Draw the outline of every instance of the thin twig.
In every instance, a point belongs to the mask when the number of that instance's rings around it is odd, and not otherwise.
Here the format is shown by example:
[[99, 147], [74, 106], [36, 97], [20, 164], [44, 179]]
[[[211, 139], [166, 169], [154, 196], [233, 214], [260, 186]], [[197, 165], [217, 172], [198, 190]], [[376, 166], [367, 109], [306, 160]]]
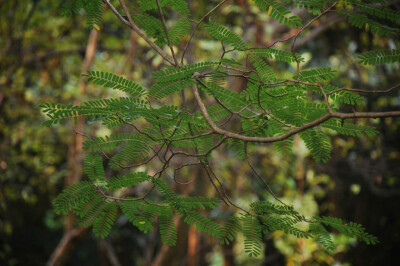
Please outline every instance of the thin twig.
[[335, 93], [342, 91], [356, 92], [361, 93], [373, 93], [371, 94], [378, 93], [387, 93], [399, 87], [400, 87], [400, 84], [398, 84], [388, 89], [384, 90], [369, 90], [357, 89], [341, 88], [334, 90], [326, 94], [328, 95], [328, 96]]
[[336, 5], [337, 5], [337, 2], [334, 2], [332, 5], [327, 8], [317, 16], [311, 20], [303, 27], [296, 33], [293, 39], [291, 47], [291, 52], [296, 62], [296, 69], [297, 77], [298, 81], [300, 79], [299, 75], [300, 69], [300, 63], [295, 52], [295, 45], [296, 41], [300, 34], [314, 22], [324, 15]]
[[156, 0], [158, 8], [159, 13], [161, 17], [162, 22], [165, 34], [167, 39], [168, 45], [171, 51], [172, 56], [176, 67], [178, 64], [173, 47], [172, 47], [170, 39], [166, 25], [165, 19], [162, 10], [159, 0]]
[[128, 18], [128, 21], [122, 16], [110, 2], [110, 0], [103, 0], [103, 1], [113, 12], [119, 19], [122, 22], [129, 27], [134, 31], [141, 37], [158, 53], [168, 62], [172, 65], [174, 65], [174, 61], [157, 45], [134, 23], [126, 6], [123, 0], [120, 0], [120, 3], [123, 8], [125, 13]]
[[247, 162], [252, 171], [257, 177], [265, 186], [274, 199], [283, 205], [289, 208], [294, 216], [296, 216], [299, 220], [307, 222], [311, 222], [305, 218], [297, 213], [293, 211], [291, 206], [285, 203], [281, 200], [279, 198], [273, 191], [269, 185], [258, 173], [251, 163], [248, 155], [247, 144], [245, 141], [245, 154]]
[[274, 199], [281, 203], [283, 205], [288, 206], [288, 205], [281, 201], [275, 194], [272, 190], [268, 183], [260, 176], [251, 163], [248, 154], [248, 143], [246, 142], [245, 141], [244, 146], [245, 155], [247, 163], [253, 172], [257, 177], [265, 186], [270, 194], [274, 197]]
[[229, 0], [223, 0], [208, 12], [196, 23], [195, 27], [192, 32], [189, 38], [189, 39], [186, 44], [181, 57], [181, 64], [183, 64], [184, 57], [187, 51], [189, 45], [192, 39], [200, 24], [213, 12], [226, 2]]
[[242, 208], [231, 201], [230, 198], [226, 192], [221, 181], [219, 179], [213, 170], [211, 166], [210, 167], [208, 160], [207, 162], [207, 166], [210, 171], [214, 177], [217, 181], [220, 186], [221, 189], [227, 201], [233, 206], [238, 209], [243, 211], [244, 212], [248, 214], [251, 214], [248, 211]]

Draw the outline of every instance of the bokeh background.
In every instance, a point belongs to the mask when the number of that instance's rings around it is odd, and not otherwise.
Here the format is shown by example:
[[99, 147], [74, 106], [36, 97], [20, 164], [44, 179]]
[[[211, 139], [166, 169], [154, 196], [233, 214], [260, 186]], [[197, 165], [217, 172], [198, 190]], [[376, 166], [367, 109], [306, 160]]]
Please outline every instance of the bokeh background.
[[[198, 233], [180, 222], [177, 247], [161, 246], [160, 237], [155, 233], [144, 234], [138, 231], [123, 217], [118, 220], [110, 236], [103, 240], [94, 237], [89, 230], [77, 226], [73, 217], [56, 216], [50, 203], [66, 185], [82, 179], [80, 138], [72, 130], [77, 127], [70, 121], [49, 128], [42, 125], [45, 119], [38, 105], [47, 102], [76, 103], [88, 100], [115, 96], [115, 92], [86, 84], [81, 75], [88, 69], [114, 72], [147, 85], [152, 71], [160, 67], [161, 60], [138, 36], [122, 26], [108, 9], [104, 14], [104, 21], [99, 32], [88, 30], [83, 13], [67, 17], [61, 16], [59, 10], [62, 1], [38, 0], [0, 0], [0, 265], [120, 265], [400, 265], [400, 118], [373, 119], [360, 122], [376, 126], [380, 133], [374, 137], [356, 138], [332, 135], [332, 159], [325, 164], [313, 162], [303, 143], [297, 139], [292, 153], [284, 156], [271, 145], [261, 146], [253, 151], [252, 160], [282, 200], [290, 204], [309, 217], [315, 214], [335, 216], [362, 224], [382, 242], [376, 246], [368, 246], [343, 236], [335, 236], [336, 250], [329, 253], [312, 241], [295, 238], [279, 233], [264, 236], [265, 247], [260, 258], [248, 258], [244, 253], [241, 238], [229, 246], [220, 246], [217, 241]], [[337, 83], [348, 87], [367, 89], [385, 89], [400, 82], [400, 64], [365, 67], [357, 64], [356, 55], [367, 50], [400, 48], [398, 38], [384, 38], [352, 28], [340, 17], [329, 13], [299, 39], [297, 49], [306, 59], [304, 67], [331, 66], [338, 70]], [[261, 46], [290, 33], [290, 29], [270, 20], [249, 1], [234, 0], [212, 15], [212, 19], [227, 25], [249, 43]], [[219, 162], [218, 171], [230, 189], [230, 193], [240, 205], [270, 197], [251, 175], [247, 165], [233, 154], [220, 151], [212, 158]], [[201, 33], [189, 50], [188, 62], [219, 57], [220, 45]], [[400, 110], [400, 92], [395, 90], [387, 95], [368, 95], [365, 105], [356, 108], [363, 111]], [[198, 171], [182, 172], [182, 178], [200, 180], [189, 186], [178, 186], [174, 188], [184, 193], [210, 195], [213, 190], [202, 182]], [[198, 19], [219, 1], [191, 1], [190, 6], [194, 19]], [[108, 134], [109, 130], [97, 124], [90, 125], [84, 124], [83, 130], [97, 136]], [[277, 73], [294, 72], [294, 65], [271, 63]], [[312, 17], [306, 11], [294, 10], [298, 15], [306, 19]], [[244, 84], [238, 81], [233, 84], [231, 89], [239, 91]], [[233, 210], [227, 210], [218, 216], [233, 214]], [[392, 7], [400, 10], [398, 0]], [[351, 111], [349, 107], [343, 106], [344, 110]]]

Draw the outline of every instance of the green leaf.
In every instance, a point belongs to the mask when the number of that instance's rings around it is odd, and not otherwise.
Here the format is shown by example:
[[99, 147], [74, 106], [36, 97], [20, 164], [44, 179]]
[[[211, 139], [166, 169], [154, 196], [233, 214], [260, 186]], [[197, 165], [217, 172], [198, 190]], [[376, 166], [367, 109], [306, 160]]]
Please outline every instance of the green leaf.
[[[361, 96], [352, 92], [344, 90], [341, 90], [329, 95], [329, 98], [346, 104], [357, 105], [363, 105], [365, 98]], [[333, 86], [329, 84], [324, 84], [323, 88], [326, 93], [329, 93], [340, 88]], [[322, 93], [320, 89], [314, 87], [314, 88], [316, 92], [322, 95]]]
[[310, 150], [313, 155], [313, 157], [317, 162], [321, 162], [326, 163], [330, 158], [331, 150], [331, 146], [329, 137], [322, 133], [321, 130], [315, 129], [309, 129], [300, 133], [299, 134], [301, 138], [302, 138], [305, 143], [307, 148]]
[[367, 65], [371, 65], [384, 64], [391, 63], [400, 62], [400, 49], [393, 49], [391, 50], [379, 50], [362, 53], [362, 54], [358, 56], [359, 62], [360, 64]]
[[274, 145], [277, 149], [280, 152], [284, 155], [289, 155], [291, 153], [293, 146], [294, 142], [293, 140], [293, 136], [282, 141], [275, 142]]
[[151, 87], [150, 91], [149, 92], [149, 96], [157, 99], [161, 99], [171, 94], [176, 92], [181, 91], [186, 88], [193, 86], [196, 82], [195, 80], [191, 79], [182, 79], [184, 80], [180, 80], [162, 83], [157, 83]]
[[104, 5], [102, 0], [83, 0], [84, 3], [83, 8], [85, 9], [87, 18], [87, 24], [90, 30], [101, 24], [102, 18], [102, 14], [104, 9]]
[[273, 0], [253, 0], [258, 7], [265, 12], [268, 8], [268, 15], [269, 15], [280, 23], [292, 28], [296, 28], [302, 26], [301, 18], [297, 16], [292, 14], [289, 9], [288, 9], [278, 2]]
[[121, 188], [131, 187], [144, 182], [149, 181], [151, 180], [151, 176], [150, 176], [145, 173], [141, 172], [137, 172], [135, 173], [131, 173], [121, 176], [114, 177], [110, 179], [109, 179], [108, 183], [111, 190], [117, 190]]
[[267, 201], [258, 201], [250, 203], [251, 210], [255, 212], [255, 213], [259, 215], [268, 214], [285, 215], [289, 215], [297, 217], [298, 213], [298, 212], [294, 210], [293, 206], [277, 205]]
[[92, 153], [101, 151], [104, 152], [110, 152], [116, 149], [122, 145], [126, 145], [129, 143], [135, 143], [138, 141], [144, 142], [149, 144], [150, 141], [148, 139], [144, 140], [144, 138], [138, 134], [120, 133], [116, 133], [109, 136], [99, 137], [95, 137], [91, 139], [85, 141], [83, 144], [84, 149], [85, 149]]
[[185, 17], [178, 20], [173, 28], [168, 32], [170, 39], [172, 45], [177, 45], [182, 42], [181, 41], [184, 36], [187, 35], [190, 29], [190, 22], [188, 18]]
[[255, 48], [257, 49], [252, 49], [245, 52], [249, 55], [250, 55], [250, 60], [255, 61], [257, 57], [262, 57], [270, 59], [289, 63], [296, 62], [296, 59], [297, 57], [297, 59], [300, 63], [305, 61], [305, 59], [300, 55], [296, 53], [296, 57], [295, 59], [292, 52], [271, 48]]
[[309, 227], [310, 231], [313, 235], [316, 241], [321, 244], [329, 251], [333, 251], [335, 248], [335, 246], [328, 231], [326, 230], [324, 226], [319, 223], [310, 223]]
[[[170, 7], [175, 11], [180, 14], [185, 16], [190, 15], [190, 11], [187, 2], [184, 0], [160, 0], [160, 6], [163, 7]], [[138, 4], [140, 5], [140, 10], [142, 11], [157, 10], [158, 8], [156, 1], [140, 0], [138, 0]]]
[[61, 13], [66, 16], [70, 16], [74, 13], [78, 13], [81, 9], [84, 9], [86, 13], [87, 20], [87, 24], [90, 29], [93, 29], [97, 24], [97, 28], [101, 23], [103, 10], [104, 9], [102, 0], [69, 0], [67, 1], [62, 1], [64, 2], [61, 7]]
[[95, 221], [96, 218], [103, 207], [103, 204], [104, 200], [103, 196], [98, 193], [97, 193], [93, 195], [93, 196], [88, 202], [84, 201], [77, 205], [75, 209], [74, 208], [74, 213], [80, 218], [78, 223], [82, 226], [88, 227], [93, 225]]
[[236, 139], [228, 139], [227, 144], [228, 149], [230, 149], [235, 152], [237, 157], [243, 160], [246, 158], [245, 154], [244, 143], [243, 141]]
[[228, 219], [228, 220], [224, 225], [222, 229], [217, 233], [217, 239], [219, 239], [221, 244], [225, 244], [229, 245], [229, 243], [233, 242], [236, 236], [242, 229], [239, 218], [233, 216]]
[[175, 202], [177, 197], [175, 193], [176, 192], [173, 192], [169, 185], [164, 181], [158, 178], [153, 178], [152, 181], [156, 187], [159, 192], [168, 200], [174, 202]]
[[205, 28], [209, 33], [211, 36], [222, 42], [226, 44], [232, 45], [235, 49], [239, 50], [239, 51], [247, 49], [247, 45], [245, 43], [239, 36], [232, 32], [227, 28], [226, 27], [214, 22], [211, 21], [207, 24], [205, 24]]
[[141, 203], [137, 201], [123, 201], [119, 203], [119, 207], [120, 205], [121, 210], [128, 220], [141, 231], [145, 233], [150, 232], [154, 230], [153, 224], [155, 219], [158, 215], [157, 214], [159, 207], [155, 205], [148, 205]]
[[243, 225], [242, 230], [243, 228], [243, 234], [245, 238], [244, 240], [244, 244], [246, 255], [247, 253], [249, 257], [256, 257], [260, 255], [261, 254], [262, 244], [262, 232], [260, 224], [256, 217], [253, 216], [249, 214], [248, 214], [241, 216], [241, 220]]
[[314, 217], [317, 221], [321, 223], [331, 227], [346, 235], [351, 237], [355, 237], [360, 240], [368, 244], [369, 245], [370, 244], [374, 245], [378, 243], [379, 243], [379, 241], [376, 236], [374, 236], [366, 232], [364, 228], [359, 224], [352, 222], [351, 222], [347, 224], [343, 224], [342, 220], [339, 218], [324, 216], [322, 217]]
[[194, 73], [205, 69], [212, 68], [220, 64], [217, 62], [200, 62], [194, 64], [182, 66], [183, 67], [167, 67], [155, 72], [153, 72], [152, 78], [157, 80], [158, 83], [167, 83], [186, 79], [191, 78]]
[[57, 214], [67, 214], [71, 210], [78, 206], [79, 204], [84, 203], [90, 201], [93, 196], [97, 194], [96, 189], [91, 182], [84, 181], [72, 185], [69, 187], [63, 190], [63, 192], [57, 196], [57, 197], [53, 202], [54, 207]]
[[[300, 79], [300, 80], [309, 82], [314, 83], [324, 81], [328, 81], [332, 79], [336, 76], [336, 71], [335, 71], [328, 67], [323, 67], [321, 68], [315, 68], [303, 70], [299, 73]], [[297, 75], [292, 78], [297, 79]]]
[[84, 5], [84, 1], [80, 0], [71, 0], [67, 1], [64, 1], [60, 9], [61, 14], [65, 16], [72, 16], [72, 14], [77, 13], [82, 9]]
[[262, 80], [262, 81], [267, 83], [272, 81], [276, 79], [275, 75], [272, 69], [263, 59], [254, 57], [251, 57], [251, 59], [256, 70], [260, 76]]
[[357, 7], [362, 11], [370, 15], [378, 17], [384, 19], [389, 20], [395, 23], [399, 23], [400, 17], [400, 12], [396, 11], [392, 9], [386, 8], [380, 5], [381, 6], [373, 6], [373, 4], [368, 4], [363, 1], [359, 0], [348, 0], [344, 1], [349, 3], [356, 6]]
[[370, 19], [366, 16], [362, 14], [358, 14], [354, 12], [352, 12], [347, 14], [348, 20], [350, 24], [356, 27], [361, 29], [365, 29], [366, 31], [370, 31], [375, 34], [385, 37], [396, 35], [398, 35], [400, 31], [398, 28], [393, 28], [379, 23], [375, 21]]
[[106, 202], [101, 210], [98, 215], [97, 215], [93, 224], [93, 232], [97, 237], [104, 238], [108, 235], [111, 230], [112, 227], [117, 216], [118, 211], [118, 207], [115, 201], [108, 201], [110, 202]]
[[344, 123], [339, 119], [331, 119], [321, 124], [323, 125], [320, 126], [334, 130], [339, 133], [344, 135], [356, 137], [362, 137], [367, 136], [369, 137], [374, 136], [378, 134], [378, 132], [375, 127], [360, 125], [356, 124]]
[[178, 197], [174, 200], [176, 200], [176, 205], [183, 209], [187, 210], [196, 209], [203, 209], [201, 210], [207, 209], [205, 208], [213, 209], [220, 204], [220, 200], [216, 198], [195, 197]]
[[206, 87], [202, 86], [201, 85], [201, 89], [208, 93], [210, 95], [214, 96], [214, 97], [219, 99], [224, 102], [226, 106], [228, 106], [231, 110], [236, 111], [238, 111], [248, 105], [248, 103], [241, 98], [239, 94], [231, 90], [221, 87], [214, 83], [208, 83]]
[[[161, 20], [151, 15], [144, 13], [135, 14], [132, 18], [135, 23], [147, 33], [147, 35], [155, 39], [156, 39], [156, 44], [161, 45], [163, 45], [167, 43], [166, 37], [162, 22]], [[152, 3], [157, 9], [156, 2], [154, 1], [147, 1], [148, 3]]]
[[84, 170], [86, 174], [87, 174], [89, 179], [95, 186], [106, 187], [107, 183], [105, 177], [105, 173], [101, 156], [97, 155], [88, 154], [85, 158], [84, 163]]
[[294, 7], [302, 8], [306, 8], [308, 12], [314, 15], [319, 15], [324, 8], [326, 4], [326, 1], [324, 0], [294, 0], [293, 3]]
[[137, 139], [132, 139], [128, 141], [126, 145], [119, 150], [112, 158], [112, 159], [109, 163], [112, 168], [117, 169], [121, 167], [125, 167], [134, 161], [139, 162], [137, 161], [143, 160], [147, 157], [151, 150], [149, 146], [145, 140], [143, 136], [138, 136]]
[[138, 84], [132, 81], [112, 73], [99, 71], [88, 71], [86, 76], [88, 77], [87, 81], [92, 82], [97, 85], [123, 91], [135, 97], [140, 97], [145, 94], [145, 90]]
[[159, 219], [159, 229], [161, 237], [163, 244], [170, 246], [174, 246], [176, 245], [177, 237], [177, 230], [173, 220], [173, 216], [160, 216]]
[[195, 211], [185, 211], [186, 217], [185, 216], [184, 222], [191, 226], [195, 225], [195, 229], [200, 232], [203, 232], [211, 236], [216, 237], [221, 229], [221, 226], [208, 218], [207, 218], [203, 216], [199, 213]]

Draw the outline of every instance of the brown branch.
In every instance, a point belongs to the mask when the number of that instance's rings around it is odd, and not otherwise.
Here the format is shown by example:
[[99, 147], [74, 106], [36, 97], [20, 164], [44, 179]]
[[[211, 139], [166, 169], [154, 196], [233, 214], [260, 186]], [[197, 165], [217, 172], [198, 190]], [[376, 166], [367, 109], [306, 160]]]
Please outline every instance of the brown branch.
[[302, 126], [292, 130], [282, 135], [273, 137], [254, 137], [246, 136], [231, 132], [220, 128], [214, 123], [210, 117], [204, 104], [202, 101], [198, 91], [197, 85], [192, 86], [192, 91], [195, 99], [206, 121], [213, 131], [219, 134], [223, 135], [227, 138], [232, 138], [241, 140], [247, 142], [251, 142], [270, 143], [284, 140], [296, 134], [305, 130], [316, 126], [332, 118], [348, 119], [351, 118], [368, 118], [391, 117], [400, 117], [400, 111], [384, 112], [360, 112], [348, 113], [334, 112], [326, 114], [313, 121], [307, 123]]
[[327, 21], [317, 27], [313, 28], [306, 36], [300, 39], [299, 40], [295, 45], [295, 49], [302, 47], [311, 40], [312, 40], [322, 33], [327, 30], [333, 25], [345, 20], [346, 18], [343, 16], [333, 15], [335, 16], [327, 16]]
[[174, 61], [157, 45], [134, 23], [128, 9], [127, 8], [123, 0], [120, 0], [120, 3], [123, 8], [125, 13], [128, 18], [128, 21], [120, 14], [110, 2], [110, 0], [103, 0], [103, 1], [113, 12], [119, 19], [122, 22], [129, 27], [134, 31], [141, 37], [158, 53], [168, 62], [172, 65], [174, 65]]
[[280, 203], [285, 206], [289, 206], [288, 205], [281, 201], [275, 194], [269, 185], [258, 173], [251, 163], [250, 160], [248, 153], [248, 144], [246, 141], [244, 144], [245, 155], [247, 163], [252, 171], [263, 184], [264, 184], [268, 191], [273, 197], [276, 200]]
[[[205, 171], [207, 175], [207, 176], [211, 183], [218, 195], [224, 203], [228, 206], [229, 206], [228, 202], [224, 199], [223, 195], [215, 183], [210, 174], [209, 170], [207, 166], [202, 160], [202, 159], [198, 157], [198, 160], [200, 164], [201, 164]], [[190, 135], [194, 135], [192, 127], [190, 123], [189, 124]], [[199, 150], [197, 145], [195, 142], [195, 149], [196, 153], [199, 153]], [[207, 160], [206, 158], [205, 160]]]
[[324, 15], [338, 3], [336, 2], [335, 1], [332, 5], [327, 8], [317, 16], [311, 20], [303, 27], [297, 32], [293, 39], [291, 47], [291, 52], [293, 55], [296, 62], [297, 67], [296, 68], [297, 77], [298, 81], [300, 79], [299, 75], [300, 69], [300, 63], [295, 52], [295, 47], [296, 41], [300, 34], [314, 22]]
[[100, 240], [100, 244], [99, 242], [101, 248], [104, 249], [109, 261], [112, 266], [121, 266], [121, 263], [120, 263], [118, 258], [116, 254], [116, 252], [112, 245], [110, 245], [107, 241], [103, 239], [104, 240]]
[[261, 176], [256, 170], [251, 163], [248, 155], [247, 144], [246, 142], [245, 144], [245, 154], [247, 162], [249, 166], [253, 172], [257, 177], [265, 186], [270, 194], [271, 194], [273, 198], [283, 205], [287, 207], [291, 210], [292, 214], [301, 220], [301, 221], [310, 222], [309, 220], [298, 214], [292, 210], [291, 206], [288, 205], [281, 200], [276, 195], [271, 188], [267, 182]]
[[193, 183], [194, 179], [188, 182], [182, 182], [178, 181], [176, 175], [177, 177], [177, 172], [181, 169], [185, 167], [188, 167], [196, 165], [200, 165], [203, 163], [199, 162], [194, 162], [196, 163], [192, 163], [184, 164], [176, 168], [174, 168], [174, 173], [173, 178], [174, 180], [177, 184], [186, 185]]
[[195, 27], [192, 32], [190, 36], [188, 41], [187, 42], [182, 54], [181, 59], [181, 64], [183, 64], [183, 60], [186, 53], [189, 45], [192, 39], [200, 24], [213, 12], [226, 2], [229, 0], [223, 0], [208, 12], [196, 23]]
[[340, 91], [358, 92], [361, 93], [387, 93], [399, 87], [400, 87], [400, 84], [398, 84], [388, 89], [382, 91], [380, 90], [369, 90], [357, 89], [341, 88], [334, 90], [326, 94], [329, 95], [339, 92]]
[[162, 141], [166, 142], [167, 141], [177, 141], [195, 139], [204, 136], [215, 134], [217, 133], [213, 131], [211, 131], [207, 132], [196, 135], [191, 136], [183, 137], [172, 139], [171, 138], [173, 135], [169, 138], [164, 138], [166, 137], [156, 139], [151, 135], [141, 130], [135, 125], [132, 123], [128, 122], [122, 118], [123, 117], [118, 116], [120, 120], [127, 124], [131, 126], [140, 134], [144, 135], [153, 141], [157, 142]]
[[217, 181], [220, 187], [222, 192], [226, 199], [229, 203], [230, 204], [236, 208], [248, 214], [251, 214], [248, 211], [242, 208], [231, 201], [230, 198], [226, 192], [221, 181], [219, 179], [213, 170], [211, 166], [210, 167], [208, 160], [206, 166], [210, 171], [214, 177]]
[[65, 233], [57, 246], [51, 255], [46, 265], [49, 266], [53, 266], [62, 265], [63, 261], [66, 260], [69, 255], [69, 254], [76, 244], [77, 241], [84, 236], [85, 233], [88, 232], [88, 229], [84, 227], [78, 227], [80, 228], [76, 228], [72, 229]]
[[377, 118], [396, 117], [400, 117], [400, 111], [390, 111], [386, 112], [362, 112], [346, 113], [334, 112], [332, 115], [332, 117], [343, 119], [360, 118]]
[[[252, 118], [260, 116], [262, 114], [257, 114], [257, 112], [254, 116], [250, 117], [247, 117], [241, 114], [242, 112], [248, 108], [251, 104], [249, 104], [244, 107], [240, 110], [238, 111], [234, 111], [232, 110], [227, 106], [218, 98], [214, 96], [214, 98], [218, 104], [230, 113], [238, 116], [245, 119], [252, 119]], [[209, 89], [207, 85], [204, 84], [201, 80], [197, 79], [197, 83], [198, 82], [205, 88]], [[255, 113], [253, 111], [249, 110], [248, 111]]]
[[175, 64], [173, 65], [178, 66], [178, 64], [173, 47], [172, 47], [170, 39], [166, 25], [165, 19], [162, 10], [159, 0], [156, 0], [158, 8], [159, 13], [161, 17], [162, 22], [165, 34], [167, 39], [168, 45], [171, 51], [172, 56]]
[[334, 113], [333, 112], [333, 108], [332, 110], [330, 103], [329, 102], [329, 98], [325, 91], [326, 90], [324, 90], [322, 85], [320, 85], [318, 86], [324, 98], [325, 105], [326, 105], [330, 114]]
[[[65, 179], [65, 185], [69, 186], [80, 181], [82, 177], [83, 149], [83, 137], [79, 135], [74, 135], [69, 144], [68, 149], [68, 158], [67, 162], [68, 166], [68, 170], [67, 175]], [[94, 56], [97, 47], [99, 32], [95, 30], [92, 30], [89, 35], [88, 42], [86, 47], [85, 56], [82, 69], [82, 72], [87, 72], [90, 68], [95, 58]], [[72, 213], [69, 213], [65, 220], [65, 230], [72, 229], [74, 226], [74, 217]], [[79, 94], [82, 95], [86, 93], [87, 84], [86, 80], [82, 80], [79, 86]], [[75, 127], [77, 131], [83, 131], [84, 123], [83, 117], [79, 117], [77, 120], [77, 123]], [[77, 105], [81, 103], [78, 99], [74, 99], [74, 104]]]
[[[140, 201], [140, 200], [145, 202], [148, 203], [145, 199], [153, 190], [155, 188], [155, 184], [153, 183], [152, 187], [142, 196], [138, 198], [124, 198], [107, 195], [101, 188], [96, 186], [97, 189], [101, 195], [105, 198], [111, 199], [117, 201]], [[161, 176], [163, 172], [164, 173], [169, 166], [169, 164], [172, 159], [176, 154], [172, 154], [168, 159], [163, 165], [161, 170], [155, 173], [152, 177], [153, 179], [162, 177]], [[161, 205], [159, 206], [163, 206], [165, 205]], [[159, 175], [158, 176], [158, 177], [155, 176]]]
[[209, 169], [206, 164], [202, 163], [202, 165], [204, 169], [206, 172], [207, 176], [210, 181], [210, 182], [215, 189], [220, 199], [228, 206], [229, 206], [229, 203], [226, 201], [230, 199], [226, 199], [218, 187], [215, 183], [209, 171]]
[[216, 149], [225, 142], [228, 138], [229, 137], [223, 136], [219, 142], [218, 142], [214, 145], [207, 151], [203, 153], [191, 153], [183, 151], [178, 151], [174, 152], [174, 155], [184, 155], [190, 157], [198, 157], [196, 158], [203, 157], [207, 157], [212, 151]]

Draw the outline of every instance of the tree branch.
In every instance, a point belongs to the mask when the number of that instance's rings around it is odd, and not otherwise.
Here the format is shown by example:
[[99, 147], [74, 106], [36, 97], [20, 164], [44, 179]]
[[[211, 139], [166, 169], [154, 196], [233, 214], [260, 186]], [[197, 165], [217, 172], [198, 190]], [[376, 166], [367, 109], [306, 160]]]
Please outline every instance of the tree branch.
[[334, 90], [326, 94], [328, 95], [328, 96], [332, 94], [336, 93], [340, 91], [347, 91], [351, 92], [368, 93], [372, 93], [370, 94], [379, 93], [387, 93], [399, 87], [400, 87], [400, 84], [398, 84], [388, 89], [384, 90], [369, 90], [357, 89], [341, 88]]
[[123, 8], [125, 13], [128, 18], [128, 21], [120, 14], [110, 2], [110, 0], [103, 0], [103, 1], [113, 12], [119, 19], [122, 22], [129, 27], [134, 31], [141, 37], [158, 53], [168, 62], [172, 65], [174, 65], [174, 61], [157, 45], [134, 23], [128, 9], [127, 8], [123, 0], [120, 0], [120, 3]]
[[223, 0], [208, 12], [197, 22], [195, 27], [192, 32], [189, 38], [189, 39], [186, 44], [181, 57], [181, 64], [183, 64], [183, 60], [186, 53], [189, 45], [192, 39], [200, 24], [212, 13], [222, 5], [229, 0]]
[[316, 126], [332, 118], [348, 119], [351, 118], [369, 118], [392, 117], [400, 117], [400, 111], [382, 112], [362, 112], [346, 113], [334, 112], [326, 114], [311, 122], [306, 123], [302, 126], [292, 130], [282, 135], [273, 137], [251, 137], [242, 135], [225, 130], [220, 128], [214, 123], [210, 117], [204, 104], [202, 101], [198, 91], [197, 85], [192, 86], [192, 91], [197, 104], [206, 121], [213, 131], [219, 134], [223, 135], [228, 138], [232, 138], [240, 140], [247, 142], [251, 142], [270, 143], [284, 140], [296, 134], [305, 130]]
[[46, 265], [51, 266], [62, 265], [62, 262], [66, 259], [73, 248], [75, 244], [76, 240], [77, 240], [85, 234], [88, 230], [84, 227], [78, 227], [80, 228], [75, 228], [70, 230], [64, 234], [64, 235], [55, 249], [51, 255]]
[[161, 6], [159, 0], [156, 0], [158, 8], [159, 14], [160, 14], [163, 26], [167, 40], [169, 48], [170, 48], [173, 59], [175, 64], [173, 65], [178, 66], [178, 64], [174, 51], [173, 47], [172, 47], [168, 32], [166, 25], [165, 19], [163, 14]]
[[293, 55], [297, 65], [296, 70], [298, 80], [300, 79], [299, 75], [300, 69], [300, 63], [295, 52], [295, 47], [296, 41], [300, 34], [314, 22], [324, 15], [338, 3], [336, 2], [335, 1], [332, 5], [327, 8], [317, 16], [311, 20], [303, 27], [296, 33], [293, 39], [291, 47], [291, 51]]

